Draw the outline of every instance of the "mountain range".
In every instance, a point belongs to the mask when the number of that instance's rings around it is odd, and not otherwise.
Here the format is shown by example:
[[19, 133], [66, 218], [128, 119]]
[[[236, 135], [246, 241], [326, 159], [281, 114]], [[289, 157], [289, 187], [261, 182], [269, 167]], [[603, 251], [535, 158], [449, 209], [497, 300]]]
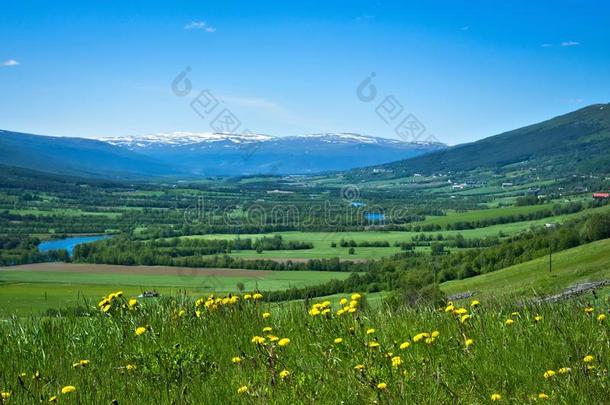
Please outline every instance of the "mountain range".
[[186, 132], [162, 133], [145, 136], [132, 136], [92, 139], [42, 136], [5, 131], [0, 131], [0, 164], [15, 166], [53, 173], [87, 177], [130, 178], [172, 176], [188, 176], [278, 174], [306, 174], [348, 169], [385, 163], [400, 160], [443, 149], [445, 145], [440, 143], [408, 142], [357, 134], [331, 133], [284, 137], [253, 134], [190, 133]]
[[51, 173], [84, 177], [115, 178], [190, 177], [225, 175], [290, 174], [310, 174], [333, 171], [345, 171], [346, 176], [365, 180], [370, 177], [401, 177], [419, 173], [462, 172], [480, 169], [509, 170], [519, 164], [537, 168], [552, 175], [570, 173], [610, 173], [610, 104], [595, 104], [548, 120], [470, 143], [451, 147], [438, 143], [414, 143], [350, 133], [327, 133], [302, 136], [280, 137], [258, 134], [189, 133], [185, 132], [161, 133], [152, 135], [91, 139], [41, 136], [0, 130], [0, 165], [21, 167]]

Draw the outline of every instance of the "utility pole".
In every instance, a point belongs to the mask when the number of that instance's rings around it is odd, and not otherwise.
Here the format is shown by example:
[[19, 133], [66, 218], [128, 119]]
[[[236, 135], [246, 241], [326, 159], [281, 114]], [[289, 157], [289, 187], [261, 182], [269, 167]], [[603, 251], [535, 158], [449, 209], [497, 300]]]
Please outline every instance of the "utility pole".
[[549, 240], [549, 273], [553, 272], [552, 271], [552, 242], [553, 241]]

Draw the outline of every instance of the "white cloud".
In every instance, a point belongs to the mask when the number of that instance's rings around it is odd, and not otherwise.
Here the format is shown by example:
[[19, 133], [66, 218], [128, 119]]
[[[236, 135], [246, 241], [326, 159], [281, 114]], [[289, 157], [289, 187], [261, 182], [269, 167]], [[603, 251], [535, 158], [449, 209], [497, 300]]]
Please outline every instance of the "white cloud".
[[11, 67], [19, 65], [19, 62], [13, 59], [11, 59], [4, 62], [0, 63], [0, 66], [5, 67]]
[[216, 31], [216, 28], [206, 25], [208, 24], [204, 21], [193, 21], [186, 25], [185, 25], [184, 29], [189, 30], [202, 30], [206, 32], [212, 33]]
[[580, 43], [575, 41], [565, 41], [561, 43], [561, 46], [564, 47], [576, 46], [580, 45]]

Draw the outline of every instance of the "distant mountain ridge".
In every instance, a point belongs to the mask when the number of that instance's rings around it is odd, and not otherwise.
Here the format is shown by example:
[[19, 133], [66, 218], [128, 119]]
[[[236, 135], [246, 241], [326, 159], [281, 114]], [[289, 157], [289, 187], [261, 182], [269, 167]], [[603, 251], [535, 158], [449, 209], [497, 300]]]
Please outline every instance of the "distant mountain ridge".
[[165, 133], [143, 136], [132, 136], [94, 139], [54, 137], [0, 131], [0, 164], [33, 169], [52, 173], [90, 177], [123, 178], [139, 178], [169, 176], [248, 175], [263, 174], [309, 174], [386, 163], [435, 151], [447, 147], [438, 143], [408, 143], [400, 141], [357, 134], [317, 134], [302, 136], [280, 137], [258, 134], [191, 133], [187, 132]]
[[500, 169], [521, 162], [527, 162], [560, 173], [610, 172], [610, 104], [594, 104], [572, 112], [538, 123], [469, 143], [451, 147], [425, 155], [373, 167], [355, 170], [351, 174], [361, 177], [376, 173], [392, 173], [387, 176], [398, 177], [420, 173], [425, 174], [466, 171], [482, 168]]

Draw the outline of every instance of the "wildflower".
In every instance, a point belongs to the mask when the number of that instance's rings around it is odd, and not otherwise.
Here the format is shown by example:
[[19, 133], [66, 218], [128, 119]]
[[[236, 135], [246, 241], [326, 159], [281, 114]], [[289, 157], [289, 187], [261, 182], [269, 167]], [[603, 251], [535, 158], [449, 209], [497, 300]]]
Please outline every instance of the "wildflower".
[[382, 383], [377, 384], [377, 388], [380, 390], [384, 390], [387, 389], [387, 384], [384, 382], [380, 382]]
[[479, 306], [480, 304], [481, 303], [477, 300], [473, 300], [471, 303], [471, 307], [474, 307], [472, 308]]
[[248, 392], [248, 387], [245, 385], [241, 386], [240, 386], [237, 391], [238, 394], [243, 394]]
[[552, 378], [557, 373], [553, 370], [547, 370], [543, 375], [545, 379]]
[[242, 358], [238, 356], [231, 358], [232, 363], [237, 364], [241, 362], [242, 360]]
[[61, 389], [61, 393], [64, 394], [68, 394], [72, 393], [76, 391], [76, 387], [72, 386], [65, 386]]
[[136, 369], [137, 368], [136, 365], [131, 364], [128, 364], [127, 363], [126, 368], [128, 371], [132, 371]]
[[368, 344], [369, 349], [370, 348], [376, 348], [380, 346], [381, 345], [377, 342], [374, 341], [370, 342]]
[[361, 299], [362, 298], [360, 294], [359, 293], [355, 293], [351, 295], [351, 300], [353, 301], [357, 301]]
[[593, 307], [586, 307], [584, 310], [585, 313], [588, 314], [589, 314], [593, 313], [594, 309]]
[[313, 308], [309, 310], [309, 314], [312, 316], [316, 316], [320, 314], [322, 312], [316, 307]]
[[512, 319], [508, 319], [505, 321], [505, 325], [510, 326], [514, 324], [514, 320]]
[[457, 315], [463, 315], [468, 313], [468, 311], [467, 309], [463, 307], [453, 311], [454, 314]]
[[48, 402], [52, 403], [56, 403], [58, 398], [56, 397], [58, 396], [51, 396], [48, 401]]
[[287, 346], [290, 342], [290, 339], [288, 338], [283, 338], [279, 340], [278, 345], [282, 347], [283, 347]]
[[366, 332], [367, 336], [368, 335], [375, 333], [375, 329], [371, 328], [372, 329], [368, 329]]
[[469, 338], [465, 340], [465, 346], [468, 347], [474, 344], [474, 340]]
[[252, 343], [259, 345], [263, 345], [265, 343], [266, 339], [260, 336], [254, 336], [251, 340]]
[[133, 309], [138, 306], [138, 302], [137, 300], [132, 298], [128, 302], [128, 307], [129, 309]]
[[583, 362], [585, 363], [589, 363], [593, 361], [594, 359], [595, 358], [591, 355], [587, 355], [583, 358]]
[[534, 321], [537, 322], [538, 322], [542, 321], [543, 317], [539, 315], [537, 315], [534, 317]]
[[391, 358], [391, 360], [392, 366], [396, 368], [400, 366], [403, 362], [400, 356], [395, 356]]
[[252, 295], [252, 298], [255, 300], [261, 300], [263, 297], [263, 295], [259, 293], [256, 293]]
[[267, 336], [270, 342], [275, 342], [279, 340], [279, 338], [277, 336], [273, 335], [269, 335]]
[[262, 313], [263, 320], [264, 319], [266, 319], [270, 317], [272, 315], [268, 312], [266, 312]]
[[361, 371], [365, 369], [365, 366], [362, 364], [358, 364], [353, 368], [356, 370]]
[[136, 336], [139, 336], [147, 332], [147, 328], [145, 327], [139, 326], [141, 327], [137, 327], [135, 331]]
[[513, 312], [512, 311], [511, 316], [520, 316], [519, 312]]
[[559, 368], [557, 372], [559, 373], [557, 374], [567, 374], [571, 372], [571, 368], [567, 367], [561, 367], [563, 368]]
[[427, 344], [432, 344], [435, 340], [435, 338], [431, 337], [427, 338], [425, 340], [426, 345]]
[[431, 337], [433, 338], [437, 338], [440, 334], [440, 332], [438, 331], [434, 331], [431, 333]]
[[446, 313], [451, 312], [455, 309], [454, 305], [452, 304], [450, 304], [446, 306], [444, 310]]
[[423, 332], [425, 333], [420, 333], [414, 336], [412, 340], [414, 341], [412, 342], [418, 342], [423, 339], [425, 338], [429, 338], [431, 334]]
[[601, 314], [599, 315], [598, 315], [597, 319], [600, 323], [601, 322], [605, 321], [607, 317], [606, 316], [605, 314]]
[[186, 315], [186, 311], [183, 309], [181, 309], [178, 313], [178, 317], [182, 317]]
[[503, 398], [502, 397], [500, 394], [496, 393], [495, 393], [490, 396], [491, 401], [499, 401]]
[[272, 331], [272, 327], [266, 326], [268, 327], [264, 327], [262, 331], [265, 333], [271, 332]]
[[356, 312], [357, 309], [352, 307], [348, 309], [348, 313], [352, 313]]
[[334, 343], [337, 344], [341, 344], [343, 342], [343, 338], [336, 338], [335, 340], [334, 338]]
[[538, 399], [544, 400], [548, 400], [549, 398], [549, 396], [547, 394], [543, 393], [539, 393], [538, 395]]
[[470, 320], [470, 315], [466, 314], [461, 316], [460, 321], [461, 323], [465, 323], [469, 318]]
[[[40, 372], [38, 370], [32, 375], [32, 379], [35, 380], [39, 380], [41, 376]], [[23, 374], [25, 374], [24, 372]]]
[[404, 342], [398, 347], [402, 350], [403, 350], [407, 349], [410, 345], [410, 342]]
[[74, 368], [83, 367], [87, 366], [90, 362], [89, 360], [80, 360], [80, 361], [73, 364], [72, 367]]
[[252, 296], [251, 294], [245, 294], [243, 298], [245, 299], [243, 300], [249, 300], [253, 297]]
[[347, 304], [348, 300], [346, 298], [342, 298], [339, 302], [339, 304], [343, 306]]
[[100, 309], [105, 313], [106, 313], [111, 309], [111, 305], [109, 304], [107, 304], [105, 305]]
[[279, 375], [282, 380], [286, 379], [290, 375], [290, 371], [289, 371], [285, 369], [279, 373]]
[[0, 393], [0, 399], [3, 401], [1, 402], [7, 401], [9, 400], [11, 396], [11, 392], [5, 391], [1, 392]]

